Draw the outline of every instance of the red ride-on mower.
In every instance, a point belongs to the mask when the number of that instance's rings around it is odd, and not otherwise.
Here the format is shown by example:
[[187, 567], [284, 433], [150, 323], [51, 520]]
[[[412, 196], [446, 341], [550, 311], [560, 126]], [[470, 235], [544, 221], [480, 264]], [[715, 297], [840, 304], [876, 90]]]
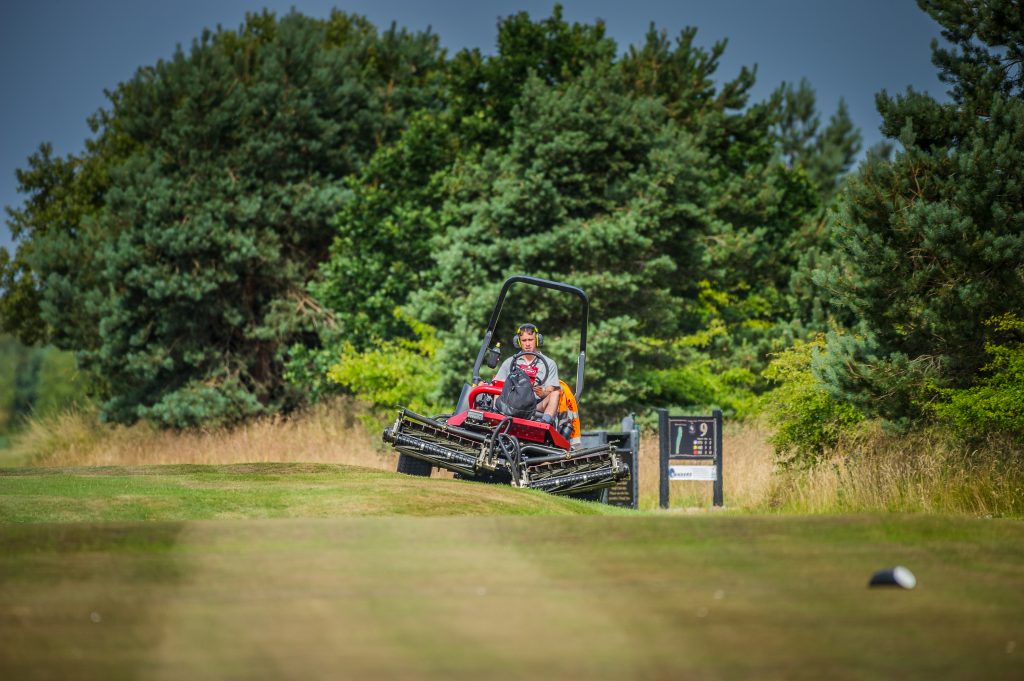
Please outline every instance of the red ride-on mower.
[[[600, 499], [607, 496], [605, 490], [630, 477], [630, 470], [614, 440], [602, 432], [580, 434], [578, 421], [572, 424], [573, 413], [563, 422], [547, 423], [539, 419], [510, 415], [499, 400], [503, 386], [501, 382], [480, 383], [480, 370], [485, 360], [491, 368], [497, 367], [501, 345], [490, 346], [506, 294], [513, 284], [521, 283], [573, 294], [580, 298], [582, 315], [575, 391], [562, 382], [562, 389], [578, 400], [583, 390], [589, 300], [581, 289], [567, 284], [526, 276], [513, 276], [505, 281], [491, 315], [473, 370], [472, 384], [464, 386], [453, 414], [431, 418], [402, 409], [393, 425], [384, 431], [382, 438], [399, 452], [398, 472], [429, 476], [434, 467], [451, 470], [464, 479], [504, 483], [541, 490], [555, 494]], [[525, 352], [514, 355], [512, 367]], [[587, 442], [603, 444], [586, 447]]]

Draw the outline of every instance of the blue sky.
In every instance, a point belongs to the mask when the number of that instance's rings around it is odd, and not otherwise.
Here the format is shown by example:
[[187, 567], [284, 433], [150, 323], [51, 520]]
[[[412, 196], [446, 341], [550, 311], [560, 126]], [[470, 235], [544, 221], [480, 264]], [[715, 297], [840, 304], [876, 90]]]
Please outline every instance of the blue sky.
[[[479, 47], [486, 53], [493, 52], [498, 18], [526, 10], [535, 18], [549, 17], [553, 1], [437, 0], [265, 1], [247, 0], [4, 0], [0, 5], [0, 87], [5, 94], [0, 111], [0, 206], [21, 204], [14, 172], [42, 142], [51, 142], [57, 154], [79, 153], [90, 134], [86, 119], [107, 103], [103, 92], [130, 78], [137, 68], [170, 56], [179, 44], [187, 47], [203, 28], [238, 28], [247, 12], [267, 8], [282, 14], [293, 8], [306, 15], [324, 18], [332, 7], [364, 15], [381, 28], [395, 22], [415, 31], [431, 27], [451, 54], [464, 47]], [[941, 98], [946, 90], [930, 61], [930, 40], [939, 36], [938, 26], [910, 0], [769, 0], [581, 1], [562, 1], [567, 20], [591, 23], [600, 17], [621, 49], [641, 42], [651, 22], [674, 37], [689, 24], [698, 28], [698, 42], [706, 46], [726, 37], [729, 41], [719, 73], [723, 80], [734, 77], [742, 65], [758, 65], [758, 81], [753, 98], [761, 100], [783, 81], [796, 82], [805, 77], [818, 93], [819, 108], [825, 120], [843, 97], [868, 146], [880, 140], [874, 97], [878, 91], [901, 92], [909, 86]], [[0, 229], [0, 246], [11, 245], [6, 223]]]

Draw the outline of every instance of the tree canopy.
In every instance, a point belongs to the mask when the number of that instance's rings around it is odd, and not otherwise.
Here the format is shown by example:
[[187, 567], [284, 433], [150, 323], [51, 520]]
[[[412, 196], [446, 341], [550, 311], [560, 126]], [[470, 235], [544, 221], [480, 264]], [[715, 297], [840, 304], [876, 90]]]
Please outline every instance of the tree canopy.
[[82, 158], [52, 159], [45, 146], [19, 178], [30, 197], [25, 208], [12, 214], [15, 235], [24, 241], [6, 276], [15, 283], [6, 299], [5, 321], [32, 341], [42, 337], [78, 353], [83, 367], [100, 378], [104, 413], [116, 422], [143, 417], [175, 426], [231, 421], [296, 405], [303, 397], [283, 380], [283, 352], [289, 345], [313, 338], [321, 318], [305, 287], [327, 255], [332, 238], [331, 220], [347, 200], [344, 179], [358, 172], [376, 149], [397, 137], [409, 112], [433, 106], [433, 80], [443, 61], [436, 36], [392, 29], [381, 33], [364, 20], [337, 12], [324, 22], [293, 13], [279, 19], [270, 14], [251, 15], [239, 31], [205, 32], [188, 50], [140, 71], [110, 94], [111, 107], [94, 120], [97, 137]]
[[[559, 6], [539, 21], [522, 12], [500, 21], [494, 55], [468, 49], [448, 57], [433, 34], [378, 29], [362, 18], [335, 11], [327, 20], [253, 13], [239, 29], [208, 31], [170, 59], [143, 68], [109, 94], [110, 106], [92, 118], [94, 136], [82, 154], [56, 159], [45, 144], [18, 176], [27, 201], [10, 212], [18, 252], [0, 254], [3, 325], [23, 339], [75, 351], [107, 418], [122, 423], [144, 418], [169, 426], [224, 423], [292, 408], [332, 388], [386, 395], [367, 383], [396, 373], [337, 367], [343, 357], [416, 363], [417, 385], [436, 382], [426, 399], [444, 402], [465, 379], [493, 298], [505, 277], [518, 272], [567, 281], [588, 291], [592, 304], [586, 404], [591, 419], [608, 421], [645, 406], [720, 406], [741, 413], [768, 384], [761, 374], [770, 354], [861, 311], [831, 282], [811, 283], [811, 270], [833, 260], [833, 231], [846, 239], [845, 224], [824, 221], [827, 207], [843, 201], [838, 186], [859, 152], [859, 136], [842, 104], [823, 126], [810, 83], [782, 84], [767, 101], [751, 101], [756, 69], [719, 75], [725, 40], [703, 48], [692, 26], [673, 35], [652, 25], [642, 44], [620, 51], [601, 25], [565, 22]], [[545, 327], [551, 351], [563, 366], [574, 358], [575, 302], [543, 296], [513, 302], [510, 312]], [[932, 144], [923, 122], [926, 117], [914, 129], [920, 144]], [[844, 272], [855, 268], [853, 252], [843, 246]], [[359, 390], [345, 381], [358, 374]]]
[[832, 220], [837, 254], [836, 267], [815, 274], [835, 305], [848, 311], [858, 323], [829, 335], [828, 352], [820, 356], [815, 370], [836, 398], [852, 402], [865, 413], [908, 424], [927, 416], [927, 407], [940, 393], [936, 389], [966, 389], [979, 381], [982, 367], [989, 362], [986, 344], [995, 339], [987, 321], [1024, 309], [1024, 96], [1021, 77], [1024, 18], [1017, 1], [965, 2], [922, 0], [920, 5], [939, 22], [951, 47], [933, 46], [934, 61], [950, 90], [951, 100], [944, 103], [910, 89], [900, 95], [879, 94], [877, 100], [884, 131], [901, 145], [893, 160], [871, 159], [849, 180], [845, 200]]

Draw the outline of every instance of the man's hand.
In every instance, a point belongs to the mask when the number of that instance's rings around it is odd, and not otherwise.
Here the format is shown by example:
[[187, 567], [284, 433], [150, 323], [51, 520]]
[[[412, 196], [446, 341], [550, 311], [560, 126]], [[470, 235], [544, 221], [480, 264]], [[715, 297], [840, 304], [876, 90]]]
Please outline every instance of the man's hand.
[[544, 392], [544, 388], [543, 386], [535, 385], [534, 387], [534, 391], [538, 398], [539, 397], [543, 397], [545, 393]]

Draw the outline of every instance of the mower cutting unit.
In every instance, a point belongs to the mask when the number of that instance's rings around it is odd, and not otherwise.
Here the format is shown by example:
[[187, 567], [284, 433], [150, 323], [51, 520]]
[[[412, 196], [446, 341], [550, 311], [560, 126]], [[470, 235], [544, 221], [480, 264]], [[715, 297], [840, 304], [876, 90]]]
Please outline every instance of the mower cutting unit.
[[574, 294], [582, 301], [582, 318], [575, 393], [563, 382], [562, 389], [577, 397], [582, 394], [589, 301], [581, 289], [561, 283], [525, 276], [514, 276], [505, 281], [491, 316], [473, 371], [473, 385], [465, 385], [453, 415], [429, 417], [404, 409], [400, 410], [394, 424], [384, 431], [382, 438], [399, 452], [398, 472], [429, 476], [434, 466], [450, 470], [462, 478], [490, 482], [501, 482], [561, 495], [576, 495], [599, 500], [607, 489], [630, 476], [629, 466], [614, 443], [584, 448], [579, 447], [579, 423], [569, 419], [553, 423], [504, 414], [500, 399], [502, 382], [480, 383], [480, 369], [485, 359], [491, 368], [497, 366], [501, 343], [490, 346], [506, 294], [513, 283], [523, 283]]

